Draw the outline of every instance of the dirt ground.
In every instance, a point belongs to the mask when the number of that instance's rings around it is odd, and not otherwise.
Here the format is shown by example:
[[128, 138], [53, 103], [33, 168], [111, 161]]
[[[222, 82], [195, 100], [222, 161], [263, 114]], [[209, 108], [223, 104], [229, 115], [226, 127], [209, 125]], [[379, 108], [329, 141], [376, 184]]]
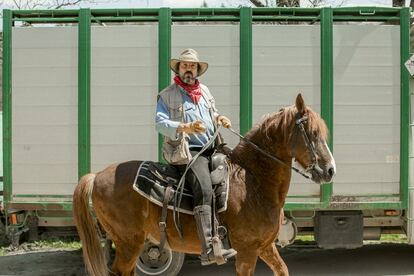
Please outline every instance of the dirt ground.
[[28, 252], [13, 253], [10, 255], [0, 257], [0, 275], [11, 275], [52, 276], [75, 276], [86, 275], [83, 265], [81, 250], [59, 250], [56, 249], [52, 250], [47, 250]]
[[[353, 275], [357, 276], [390, 275], [414, 275], [414, 246], [403, 244], [376, 244], [374, 245], [366, 245], [362, 248], [350, 250], [339, 249], [331, 250], [324, 250], [313, 248], [289, 248], [281, 250], [282, 255], [288, 265], [291, 275]], [[49, 276], [53, 275], [72, 276], [85, 275], [81, 254], [81, 250], [55, 250], [27, 252], [13, 252], [6, 256], [0, 257], [0, 275], [14, 275]], [[185, 276], [195, 275], [199, 276], [216, 274], [222, 276], [235, 275], [234, 261], [222, 266], [214, 266], [202, 267], [194, 258], [186, 261], [180, 275]], [[273, 275], [263, 262], [258, 262], [255, 275]]]

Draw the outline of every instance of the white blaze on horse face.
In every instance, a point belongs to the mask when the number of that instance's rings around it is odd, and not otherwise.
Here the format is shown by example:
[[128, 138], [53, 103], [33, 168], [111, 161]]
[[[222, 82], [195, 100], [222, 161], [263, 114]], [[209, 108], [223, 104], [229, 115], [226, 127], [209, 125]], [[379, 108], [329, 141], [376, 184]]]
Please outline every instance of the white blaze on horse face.
[[334, 171], [334, 176], [336, 173], [336, 164], [333, 156], [326, 142], [324, 142], [324, 144], [329, 154], [331, 159], [330, 161]]

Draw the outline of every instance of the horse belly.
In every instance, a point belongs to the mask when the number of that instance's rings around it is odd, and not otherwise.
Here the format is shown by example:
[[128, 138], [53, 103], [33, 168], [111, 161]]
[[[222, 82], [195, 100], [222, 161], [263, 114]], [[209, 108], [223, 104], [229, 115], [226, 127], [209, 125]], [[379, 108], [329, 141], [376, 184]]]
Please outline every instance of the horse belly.
[[[175, 226], [173, 218], [173, 212], [169, 209], [167, 217], [167, 226], [166, 230], [167, 236], [167, 241], [166, 246], [174, 251], [179, 252], [194, 254], [201, 254], [201, 245], [197, 233], [195, 221], [193, 216], [184, 214], [180, 214], [180, 221], [182, 226], [183, 234], [183, 239], [181, 239]], [[156, 244], [160, 244], [160, 229], [159, 225], [161, 214], [162, 208], [154, 204], [150, 204], [150, 210], [148, 218], [146, 225], [147, 239]]]

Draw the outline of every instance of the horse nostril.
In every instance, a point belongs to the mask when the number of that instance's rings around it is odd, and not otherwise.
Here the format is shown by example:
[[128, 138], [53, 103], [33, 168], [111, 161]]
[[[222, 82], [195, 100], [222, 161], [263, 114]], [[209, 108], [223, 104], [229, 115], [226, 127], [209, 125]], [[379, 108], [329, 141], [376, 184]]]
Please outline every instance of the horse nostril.
[[333, 167], [332, 167], [328, 169], [328, 173], [330, 177], [334, 177], [333, 176], [335, 173], [335, 171]]

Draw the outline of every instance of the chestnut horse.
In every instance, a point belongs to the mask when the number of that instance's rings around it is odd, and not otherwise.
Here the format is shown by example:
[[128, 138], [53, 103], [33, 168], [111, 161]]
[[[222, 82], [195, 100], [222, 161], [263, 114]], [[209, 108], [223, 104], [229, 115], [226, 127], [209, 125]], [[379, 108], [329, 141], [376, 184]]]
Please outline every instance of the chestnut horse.
[[[288, 192], [291, 176], [291, 167], [293, 158], [311, 175], [311, 179], [316, 183], [330, 182], [336, 170], [333, 157], [326, 143], [328, 133], [326, 125], [319, 115], [306, 106], [300, 93], [294, 105], [282, 109], [278, 112], [266, 116], [245, 137], [268, 153], [282, 160], [287, 166], [273, 160], [256, 149], [251, 144], [241, 140], [231, 153], [229, 159], [231, 169], [228, 205], [227, 210], [219, 215], [221, 223], [227, 227], [232, 247], [238, 251], [236, 258], [236, 267], [237, 275], [253, 275], [258, 256], [271, 268], [275, 275], [288, 275], [288, 269], [278, 252], [274, 242], [278, 234], [282, 209]], [[75, 190], [73, 198], [74, 217], [82, 243], [84, 260], [88, 271], [91, 275], [107, 275], [111, 273], [117, 275], [134, 275], [136, 261], [143, 249], [145, 240], [149, 239], [154, 242], [159, 242], [160, 233], [159, 228], [161, 208], [135, 192], [132, 186], [140, 161], [130, 161], [111, 165], [101, 172], [88, 174], [82, 177]], [[195, 254], [201, 254], [200, 242], [196, 233], [195, 219], [189, 215], [181, 214], [181, 221], [183, 232], [183, 240], [181, 240], [174, 226], [172, 212], [167, 218], [167, 234], [169, 247], [174, 251]], [[98, 221], [116, 247], [116, 254], [110, 273], [108, 268], [93, 218], [88, 210], [90, 196]]]

